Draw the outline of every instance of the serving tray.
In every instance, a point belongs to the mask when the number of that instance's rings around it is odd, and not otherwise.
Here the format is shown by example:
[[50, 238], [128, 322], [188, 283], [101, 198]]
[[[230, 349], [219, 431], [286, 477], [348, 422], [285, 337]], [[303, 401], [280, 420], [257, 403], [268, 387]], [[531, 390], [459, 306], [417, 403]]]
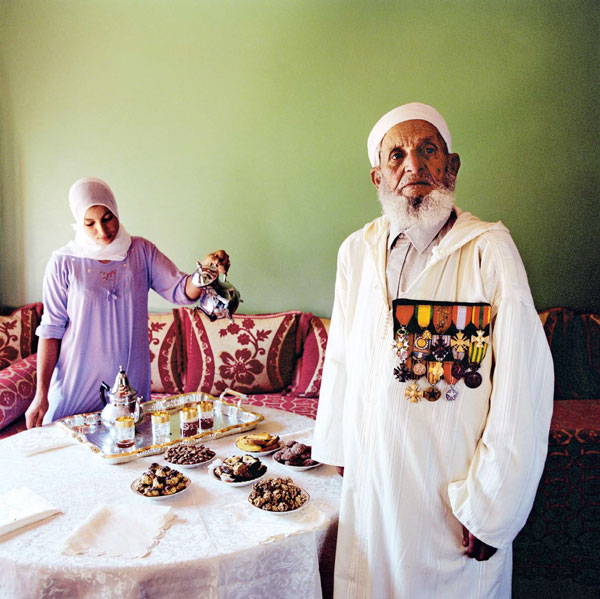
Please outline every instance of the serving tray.
[[[100, 412], [76, 415], [57, 420], [56, 425], [67, 429], [81, 443], [88, 446], [96, 454], [108, 463], [117, 464], [131, 461], [141, 457], [163, 453], [169, 446], [179, 443], [196, 443], [252, 430], [265, 418], [243, 407], [239, 401], [237, 405], [204, 393], [196, 392], [182, 394], [156, 400], [152, 400], [141, 404], [144, 416], [141, 422], [136, 426], [135, 445], [126, 449], [119, 449], [114, 442], [110, 428], [100, 421]], [[207, 400], [213, 403], [213, 413], [214, 423], [212, 428], [200, 430], [195, 436], [181, 438], [179, 415], [180, 409], [183, 405]], [[153, 435], [150, 414], [157, 409], [167, 410], [170, 415], [170, 441], [157, 443]]]

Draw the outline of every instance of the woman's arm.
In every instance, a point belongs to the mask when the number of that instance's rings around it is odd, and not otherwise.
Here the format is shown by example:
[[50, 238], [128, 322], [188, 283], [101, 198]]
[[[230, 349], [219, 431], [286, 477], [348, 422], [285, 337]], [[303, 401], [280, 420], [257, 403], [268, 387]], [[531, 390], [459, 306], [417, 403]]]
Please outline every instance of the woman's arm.
[[39, 338], [37, 357], [37, 383], [36, 394], [25, 415], [27, 429], [42, 426], [42, 421], [44, 416], [48, 410], [48, 392], [50, 381], [60, 353], [60, 340], [51, 338]]

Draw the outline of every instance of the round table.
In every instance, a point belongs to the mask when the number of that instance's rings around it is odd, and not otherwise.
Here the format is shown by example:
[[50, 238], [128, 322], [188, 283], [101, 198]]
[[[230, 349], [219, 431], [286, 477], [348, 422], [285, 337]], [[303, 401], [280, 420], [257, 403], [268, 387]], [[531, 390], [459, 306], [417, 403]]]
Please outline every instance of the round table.
[[[273, 542], [256, 542], [232, 516], [229, 506], [246, 500], [252, 487], [230, 487], [210, 477], [206, 466], [184, 470], [192, 484], [185, 493], [154, 504], [171, 506], [175, 516], [162, 538], [146, 557], [129, 559], [104, 555], [64, 555], [62, 551], [65, 538], [82, 523], [97, 506], [103, 504], [126, 504], [134, 510], [152, 500], [136, 496], [129, 486], [154, 461], [164, 463], [160, 454], [119, 465], [107, 464], [82, 443], [25, 457], [18, 451], [18, 437], [31, 434], [27, 431], [0, 441], [1, 466], [4, 491], [25, 485], [60, 509], [60, 514], [0, 536], [0, 596], [5, 599], [34, 597], [107, 599], [170, 598], [204, 598], [233, 599], [257, 597], [307, 599], [322, 596], [322, 578], [325, 597], [330, 595], [341, 482], [334, 468], [325, 465], [306, 471], [292, 472], [269, 457], [263, 457], [270, 476], [289, 476], [311, 495], [311, 502], [326, 515], [328, 522], [323, 529], [293, 535]], [[313, 428], [314, 421], [306, 417], [274, 409], [251, 407], [252, 411], [262, 414], [266, 418], [255, 430], [294, 437], [294, 433], [305, 433]], [[221, 459], [239, 453], [234, 444], [238, 434], [206, 442]], [[266, 530], [275, 515], [257, 513], [257, 517]]]

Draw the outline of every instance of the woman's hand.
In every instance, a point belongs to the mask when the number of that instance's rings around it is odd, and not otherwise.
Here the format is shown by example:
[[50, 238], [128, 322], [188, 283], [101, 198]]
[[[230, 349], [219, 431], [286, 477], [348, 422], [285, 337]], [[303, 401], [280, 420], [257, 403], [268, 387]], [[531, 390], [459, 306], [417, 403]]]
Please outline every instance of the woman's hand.
[[42, 422], [49, 406], [47, 396], [38, 391], [29, 407], [25, 413], [26, 425], [28, 429], [42, 426]]
[[230, 259], [228, 254], [223, 250], [219, 250], [210, 253], [202, 259], [201, 264], [204, 266], [211, 266], [217, 268], [220, 274], [226, 274], [230, 267]]

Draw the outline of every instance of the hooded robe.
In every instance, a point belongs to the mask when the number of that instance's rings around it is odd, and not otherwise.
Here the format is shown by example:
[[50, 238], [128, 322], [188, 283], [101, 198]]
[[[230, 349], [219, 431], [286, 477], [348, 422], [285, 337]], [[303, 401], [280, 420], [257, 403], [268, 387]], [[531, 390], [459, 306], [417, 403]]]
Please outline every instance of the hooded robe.
[[[454, 225], [433, 252], [427, 266], [399, 297], [413, 300], [492, 304], [489, 347], [481, 366], [482, 384], [473, 390], [458, 382], [456, 400], [410, 402], [404, 392], [411, 381], [399, 382], [392, 374], [399, 361], [393, 349], [393, 319], [386, 288], [386, 245], [390, 223], [382, 216], [346, 238], [339, 251], [333, 310], [313, 443], [313, 459], [344, 467], [335, 571], [335, 598], [362, 598], [506, 598], [511, 594], [512, 541], [528, 519], [545, 461], [553, 397], [553, 369], [549, 348], [531, 296], [523, 264], [507, 229], [500, 223], [487, 223], [460, 209]], [[464, 556], [462, 523], [473, 535], [499, 550], [486, 562]]]

